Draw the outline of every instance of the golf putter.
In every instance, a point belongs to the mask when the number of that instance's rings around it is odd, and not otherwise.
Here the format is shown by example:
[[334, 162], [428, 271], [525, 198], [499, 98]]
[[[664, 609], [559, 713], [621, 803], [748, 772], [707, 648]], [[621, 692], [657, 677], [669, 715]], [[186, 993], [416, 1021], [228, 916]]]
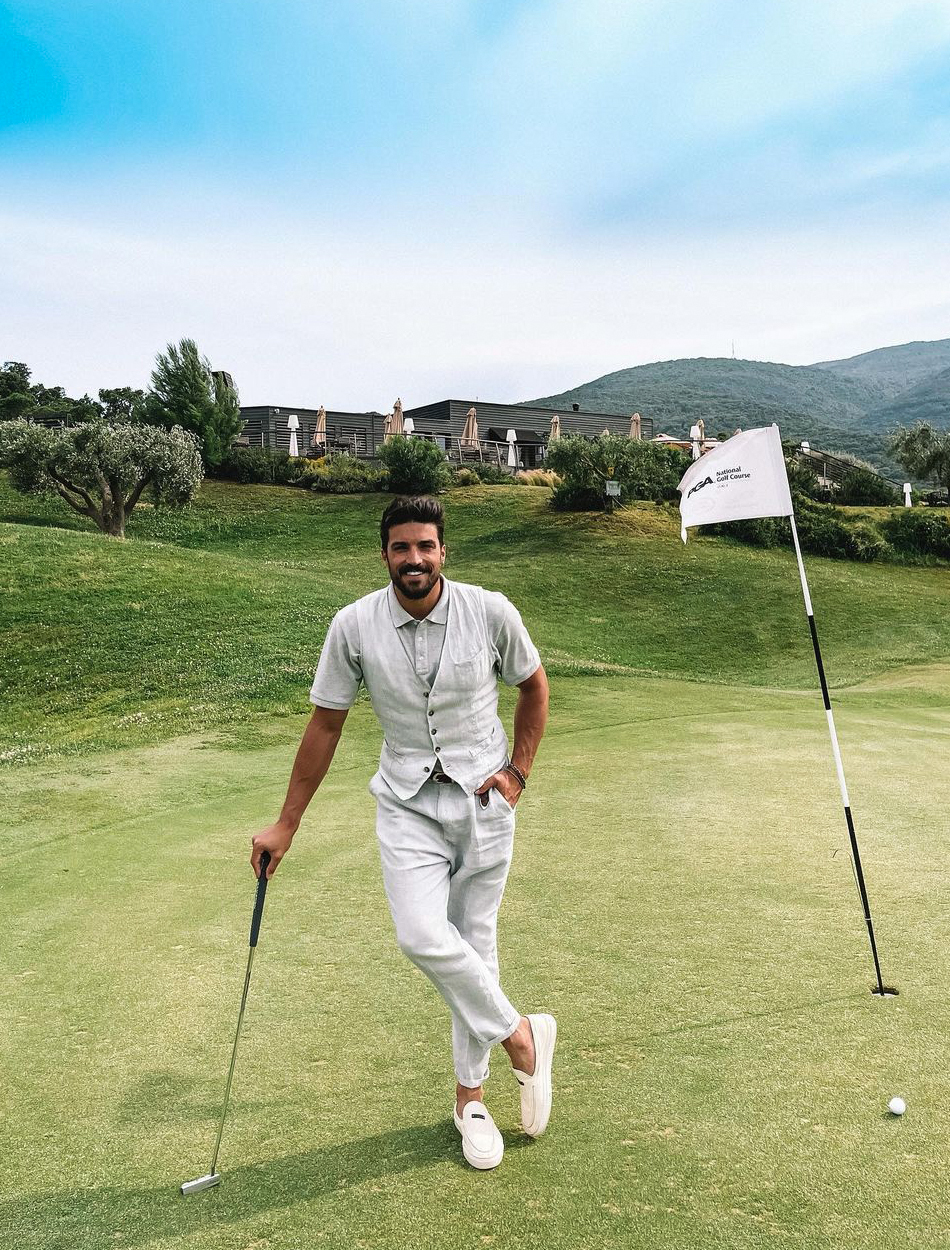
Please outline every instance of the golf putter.
[[254, 954], [258, 939], [264, 904], [267, 882], [266, 871], [270, 861], [270, 853], [263, 851], [260, 860], [260, 871], [251, 926], [249, 953], [245, 979], [220, 1122], [211, 1165], [207, 1174], [199, 1178], [182, 1184], [180, 1188], [183, 1196], [190, 1196], [218, 1184], [221, 1178], [216, 1170], [236, 1058], [238, 1042], [247, 999]]

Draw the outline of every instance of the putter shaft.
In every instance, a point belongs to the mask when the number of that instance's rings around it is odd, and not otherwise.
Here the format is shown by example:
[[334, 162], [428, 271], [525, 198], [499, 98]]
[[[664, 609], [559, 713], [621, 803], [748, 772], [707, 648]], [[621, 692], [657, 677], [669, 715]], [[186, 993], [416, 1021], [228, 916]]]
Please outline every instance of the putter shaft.
[[189, 1196], [216, 1185], [220, 1182], [220, 1175], [217, 1171], [217, 1161], [225, 1123], [241, 1028], [247, 1000], [254, 955], [258, 939], [267, 882], [267, 869], [271, 856], [265, 851], [260, 858], [260, 873], [251, 927], [249, 953], [238, 1019], [235, 1034], [220, 1121], [211, 1164], [208, 1173], [204, 1176], [182, 1184], [180, 1189], [183, 1196]]

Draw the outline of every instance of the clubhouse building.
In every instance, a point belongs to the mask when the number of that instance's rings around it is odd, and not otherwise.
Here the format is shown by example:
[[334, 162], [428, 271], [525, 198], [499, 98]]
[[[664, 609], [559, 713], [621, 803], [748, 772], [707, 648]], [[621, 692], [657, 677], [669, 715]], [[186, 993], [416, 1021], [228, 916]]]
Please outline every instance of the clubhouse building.
[[[606, 431], [629, 436], [632, 414], [593, 412], [572, 404], [560, 409], [449, 399], [402, 411], [406, 433], [436, 442], [452, 460], [485, 459], [512, 466], [512, 443], [519, 468], [532, 468], [542, 464], [553, 421], [557, 417], [561, 434], [580, 434], [592, 438]], [[385, 438], [392, 418], [378, 412], [350, 412], [269, 405], [240, 408], [245, 421], [239, 441], [244, 445], [289, 451], [292, 430], [296, 432], [300, 454], [346, 453], [370, 458]], [[640, 436], [647, 440], [653, 437], [653, 421], [644, 417], [640, 421]], [[475, 412], [477, 438], [465, 436], [472, 408]]]

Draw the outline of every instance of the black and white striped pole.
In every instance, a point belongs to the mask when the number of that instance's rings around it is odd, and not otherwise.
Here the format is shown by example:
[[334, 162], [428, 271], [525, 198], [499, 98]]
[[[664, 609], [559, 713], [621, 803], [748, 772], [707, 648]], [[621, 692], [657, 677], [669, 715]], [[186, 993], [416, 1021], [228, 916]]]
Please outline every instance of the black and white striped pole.
[[868, 933], [875, 971], [876, 984], [872, 992], [883, 997], [896, 995], [898, 991], [892, 987], [884, 987], [867, 892], [835, 725], [820, 649], [818, 636], [793, 510], [789, 516], [805, 605], [815, 656], [824, 706], [849, 836], [852, 864]]

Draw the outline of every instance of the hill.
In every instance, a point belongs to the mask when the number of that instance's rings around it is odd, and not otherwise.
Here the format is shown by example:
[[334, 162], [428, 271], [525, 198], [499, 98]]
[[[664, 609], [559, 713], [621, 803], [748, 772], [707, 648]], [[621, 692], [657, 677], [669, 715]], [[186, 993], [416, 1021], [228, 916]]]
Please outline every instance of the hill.
[[950, 430], [950, 367], [901, 392], [888, 403], [869, 412], [862, 426], [869, 431], [884, 432], [899, 424], [908, 426], [918, 421], [924, 421], [939, 429]]
[[891, 476], [901, 476], [898, 466], [887, 456], [886, 441], [879, 429], [868, 433], [862, 424], [866, 413], [885, 404], [889, 393], [880, 383], [838, 374], [834, 369], [722, 358], [696, 358], [653, 363], [617, 371], [562, 393], [528, 401], [545, 406], [568, 408], [574, 401], [587, 410], [610, 412], [638, 412], [653, 419], [656, 432], [685, 435], [693, 422], [702, 417], [709, 433], [727, 432], [777, 422], [785, 438], [808, 439], [826, 451], [841, 450], [863, 457]]
[[[0, 682], [0, 763], [13, 764], [169, 736], [303, 712], [327, 624], [338, 607], [385, 582], [378, 555], [378, 521], [387, 496], [324, 496], [282, 487], [244, 487], [206, 480], [195, 505], [181, 514], [147, 511], [134, 517], [126, 543], [106, 539], [57, 503], [15, 496], [0, 474], [0, 591], [4, 604], [0, 640], [5, 662]], [[450, 574], [507, 593], [521, 610], [552, 676], [610, 681], [619, 676], [652, 675], [737, 685], [813, 689], [813, 662], [793, 556], [789, 549], [754, 549], [709, 536], [681, 544], [676, 507], [637, 504], [616, 517], [551, 513], [545, 490], [513, 486], [454, 489], [446, 497]], [[931, 661], [946, 651], [947, 569], [859, 565], [809, 557], [809, 573], [832, 685], [848, 684], [895, 665]]]
[[950, 368], [950, 339], [928, 342], [920, 341], [872, 350], [849, 358], [816, 363], [813, 367], [832, 372], [839, 376], [850, 378], [880, 389], [888, 400]]

